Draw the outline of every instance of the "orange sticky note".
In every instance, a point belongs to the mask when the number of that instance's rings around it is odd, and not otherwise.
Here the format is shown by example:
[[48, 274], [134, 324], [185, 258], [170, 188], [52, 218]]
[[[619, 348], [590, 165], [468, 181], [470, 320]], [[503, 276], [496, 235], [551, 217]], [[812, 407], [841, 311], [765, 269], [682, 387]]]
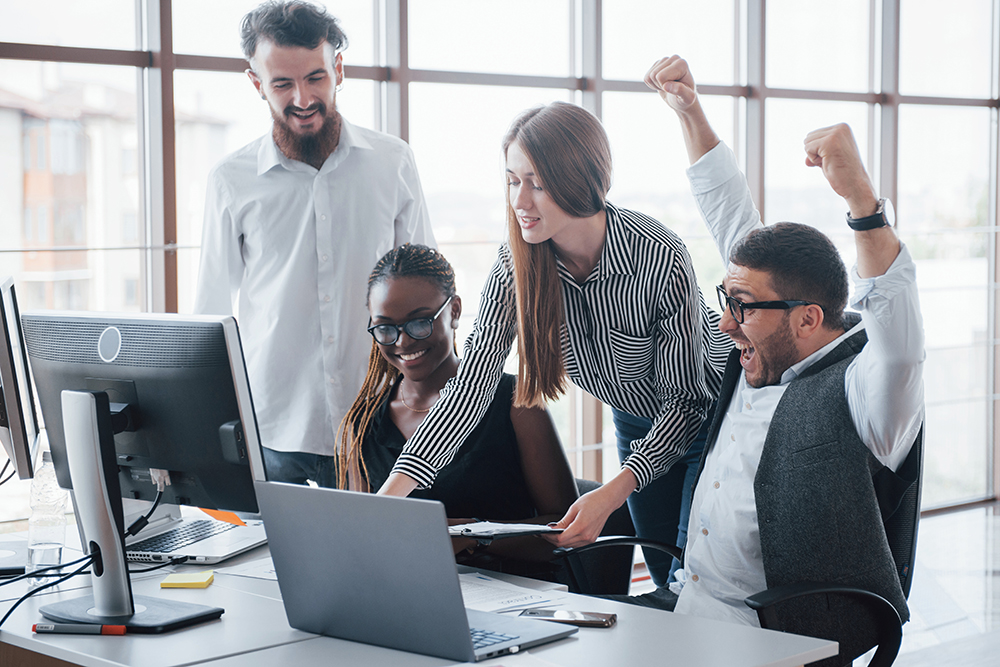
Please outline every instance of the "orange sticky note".
[[213, 518], [221, 521], [239, 526], [246, 526], [245, 522], [239, 518], [236, 514], [231, 512], [200, 508], [199, 509]]

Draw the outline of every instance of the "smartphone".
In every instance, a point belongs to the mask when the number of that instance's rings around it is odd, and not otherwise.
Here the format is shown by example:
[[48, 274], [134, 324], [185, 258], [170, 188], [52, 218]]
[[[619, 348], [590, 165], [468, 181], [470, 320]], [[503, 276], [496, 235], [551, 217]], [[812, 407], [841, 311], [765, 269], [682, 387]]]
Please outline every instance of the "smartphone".
[[617, 622], [617, 615], [613, 613], [585, 612], [578, 611], [533, 609], [527, 609], [521, 612], [520, 616], [528, 617], [570, 624], [582, 627], [612, 627]]

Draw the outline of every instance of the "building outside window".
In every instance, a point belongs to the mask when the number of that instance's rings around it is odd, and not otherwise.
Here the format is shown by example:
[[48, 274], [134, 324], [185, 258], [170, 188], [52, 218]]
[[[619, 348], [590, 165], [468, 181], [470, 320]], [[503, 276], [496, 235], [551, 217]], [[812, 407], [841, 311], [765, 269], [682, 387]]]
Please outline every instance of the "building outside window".
[[[681, 235], [689, 248], [704, 294], [719, 282], [724, 266], [694, 207], [685, 176], [686, 155], [674, 115], [640, 80], [656, 58], [678, 52], [689, 61], [714, 127], [740, 158], [766, 223], [796, 219], [827, 232], [851, 264], [854, 243], [843, 222], [843, 206], [816, 171], [804, 168], [801, 143], [807, 131], [836, 122], [849, 122], [880, 192], [894, 200], [901, 235], [915, 257], [927, 332], [925, 509], [995, 498], [998, 484], [997, 253], [998, 116], [1000, 92], [1000, 0], [966, 0], [949, 4], [947, 26], [941, 25], [941, 5], [927, 0], [846, 0], [836, 3], [805, 3], [794, 0], [562, 0], [477, 3], [459, 0], [358, 0], [331, 4], [351, 42], [344, 54], [347, 77], [337, 107], [353, 123], [402, 136], [414, 150], [438, 243], [454, 265], [465, 306], [460, 332], [469, 333], [478, 307], [478, 293], [505, 233], [501, 137], [516, 113], [559, 99], [582, 104], [603, 119], [614, 150], [615, 170], [611, 202], [648, 213]], [[86, 3], [12, 4], [0, 26], [0, 139], [17, 150], [0, 153], [0, 275], [13, 274], [25, 307], [192, 312], [207, 173], [220, 158], [270, 130], [269, 112], [247, 79], [239, 48], [238, 21], [258, 0], [96, 0]], [[607, 409], [576, 388], [550, 407], [578, 475], [601, 479], [618, 469], [615, 453], [599, 446], [614, 439]], [[150, 11], [169, 23], [172, 41], [153, 67], [150, 56], [162, 38], [143, 17]], [[816, 31], [837, 35], [837, 50], [815, 48]], [[512, 34], [531, 48], [512, 48]], [[86, 55], [58, 47], [86, 47]]]

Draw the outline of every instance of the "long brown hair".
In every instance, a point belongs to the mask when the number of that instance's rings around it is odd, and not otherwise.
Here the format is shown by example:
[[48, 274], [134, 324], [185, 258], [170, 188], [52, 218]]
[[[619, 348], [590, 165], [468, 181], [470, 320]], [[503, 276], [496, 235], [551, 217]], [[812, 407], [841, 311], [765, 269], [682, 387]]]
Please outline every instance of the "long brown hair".
[[[503, 140], [502, 146], [505, 158], [509, 147], [515, 140], [530, 160], [541, 183], [560, 209], [572, 216], [582, 218], [589, 217], [605, 209], [607, 192], [611, 187], [612, 165], [610, 145], [599, 119], [581, 107], [563, 102], [555, 102], [546, 106], [529, 109], [515, 119]], [[536, 245], [524, 242], [507, 187], [508, 239], [512, 257], [516, 299], [519, 367], [514, 404], [520, 407], [543, 407], [547, 401], [558, 397], [565, 390], [566, 377], [561, 348], [561, 328], [563, 321], [562, 289], [557, 273], [556, 256], [550, 240]]]
[[[374, 416], [387, 397], [400, 374], [399, 370], [387, 363], [373, 339], [366, 376], [361, 390], [339, 426], [340, 444], [337, 455], [337, 486], [341, 489], [348, 489], [348, 473], [350, 469], [356, 470], [366, 482], [368, 477], [362, 454], [363, 441]], [[446, 298], [455, 296], [455, 273], [449, 262], [435, 249], [423, 245], [407, 243], [390, 251], [379, 260], [369, 276], [367, 289], [369, 298], [373, 287], [389, 279], [409, 277], [421, 278], [436, 284]]]

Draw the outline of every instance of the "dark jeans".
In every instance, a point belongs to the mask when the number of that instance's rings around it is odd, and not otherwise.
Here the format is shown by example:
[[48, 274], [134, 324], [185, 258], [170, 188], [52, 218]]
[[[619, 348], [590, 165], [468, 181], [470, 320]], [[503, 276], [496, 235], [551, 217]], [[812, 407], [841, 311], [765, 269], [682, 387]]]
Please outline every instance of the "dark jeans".
[[335, 457], [298, 452], [284, 452], [262, 447], [267, 480], [297, 484], [306, 484], [307, 480], [313, 480], [319, 487], [336, 488], [336, 464]]
[[[627, 502], [637, 536], [674, 544], [681, 548], [685, 547], [693, 486], [709, 429], [710, 416], [704, 423], [687, 453], [672, 466], [666, 473], [655, 479], [641, 491], [630, 495]], [[619, 457], [622, 462], [631, 451], [630, 443], [645, 436], [651, 427], [651, 420], [633, 415], [613, 408], [612, 412], [616, 433]], [[658, 550], [644, 549], [644, 557], [653, 582], [660, 588], [673, 580], [673, 572], [680, 567], [679, 561]]]

